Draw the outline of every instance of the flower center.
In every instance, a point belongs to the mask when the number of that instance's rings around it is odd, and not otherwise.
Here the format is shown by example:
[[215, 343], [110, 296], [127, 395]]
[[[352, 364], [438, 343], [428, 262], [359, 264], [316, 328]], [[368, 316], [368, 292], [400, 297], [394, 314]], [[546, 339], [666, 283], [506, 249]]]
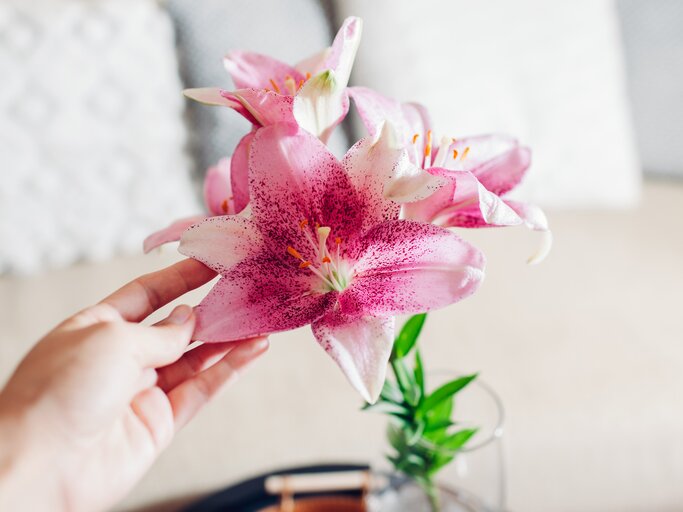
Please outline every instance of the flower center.
[[347, 266], [340, 256], [340, 247], [343, 240], [339, 237], [335, 238], [336, 250], [331, 252], [328, 248], [327, 243], [332, 228], [315, 224], [315, 232], [317, 236], [317, 241], [312, 237], [308, 219], [304, 219], [298, 224], [307, 239], [309, 245], [305, 253], [313, 256], [309, 259], [304, 258], [298, 250], [291, 246], [287, 246], [287, 253], [296, 259], [300, 261], [299, 268], [314, 273], [322, 282], [324, 291], [342, 291], [347, 288], [350, 282], [350, 274]]
[[283, 94], [286, 96], [294, 96], [298, 91], [311, 76], [311, 73], [306, 73], [305, 79], [300, 79], [298, 84], [293, 77], [289, 75], [285, 75], [284, 79], [281, 80], [280, 84], [283, 85], [282, 88], [274, 78], [270, 78], [269, 81], [272, 88], [267, 87], [264, 89], [267, 93], [272, 90], [278, 94]]
[[[448, 148], [457, 142], [456, 138], [442, 137], [436, 152], [433, 152], [432, 139], [432, 131], [428, 130], [424, 136], [425, 140], [424, 151], [422, 155], [419, 152], [417, 142], [420, 137], [420, 133], [415, 133], [412, 138], [412, 142], [414, 147], [415, 161], [419, 163], [421, 160], [423, 169], [427, 169], [431, 167], [441, 167], [445, 164], [446, 160], [449, 156]], [[466, 158], [470, 150], [470, 146], [466, 146], [460, 155], [457, 149], [453, 149], [452, 157], [455, 161], [460, 157], [461, 163]]]

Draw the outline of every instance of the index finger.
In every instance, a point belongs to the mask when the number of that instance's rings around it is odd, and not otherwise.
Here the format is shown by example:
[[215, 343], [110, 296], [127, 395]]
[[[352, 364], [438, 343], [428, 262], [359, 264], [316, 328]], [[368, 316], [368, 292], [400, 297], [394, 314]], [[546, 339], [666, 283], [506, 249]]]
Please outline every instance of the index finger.
[[187, 259], [166, 268], [137, 278], [102, 300], [101, 303], [110, 305], [116, 309], [125, 320], [137, 322], [142, 320], [161, 307], [184, 294], [205, 284], [215, 277], [216, 273], [198, 261], [191, 259]]

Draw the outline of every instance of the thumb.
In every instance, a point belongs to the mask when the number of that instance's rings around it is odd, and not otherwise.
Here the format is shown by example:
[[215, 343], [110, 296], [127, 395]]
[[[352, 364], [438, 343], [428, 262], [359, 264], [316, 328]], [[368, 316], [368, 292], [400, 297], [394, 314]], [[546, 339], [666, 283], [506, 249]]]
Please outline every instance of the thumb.
[[171, 312], [168, 317], [153, 326], [140, 326], [144, 331], [140, 346], [143, 365], [149, 367], [158, 367], [170, 364], [179, 359], [190, 344], [196, 321], [194, 313], [191, 307], [186, 305], [179, 305]]

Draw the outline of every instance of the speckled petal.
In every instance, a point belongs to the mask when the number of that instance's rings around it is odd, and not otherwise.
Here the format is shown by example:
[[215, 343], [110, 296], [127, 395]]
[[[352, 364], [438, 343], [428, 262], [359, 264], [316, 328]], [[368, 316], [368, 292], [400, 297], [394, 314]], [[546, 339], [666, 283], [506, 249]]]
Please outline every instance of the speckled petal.
[[345, 315], [339, 311], [331, 311], [314, 323], [312, 327], [315, 336], [319, 343], [340, 367], [353, 387], [358, 391], [367, 402], [374, 403], [377, 399], [385, 382], [386, 369], [393, 345], [394, 333], [394, 319], [378, 317], [357, 317]]
[[242, 212], [249, 202], [249, 190], [248, 186], [249, 180], [249, 152], [256, 130], [253, 130], [240, 140], [234, 151], [231, 161], [231, 172], [230, 176], [235, 210], [237, 212]]
[[195, 225], [183, 233], [179, 250], [181, 254], [196, 259], [219, 273], [224, 274], [234, 266], [249, 257], [258, 255], [264, 250], [263, 246], [264, 242], [257, 226], [251, 220], [238, 216], [224, 216], [210, 217]]
[[432, 225], [411, 221], [388, 221], [375, 227], [358, 242], [358, 254], [351, 286], [340, 294], [339, 301], [343, 312], [347, 314], [364, 314], [380, 316], [430, 311], [456, 302], [472, 294], [482, 280], [485, 261], [481, 252], [446, 229]]
[[393, 178], [397, 167], [403, 159], [403, 152], [395, 136], [395, 132], [388, 122], [377, 137], [370, 136], [360, 140], [348, 151], [342, 161], [345, 170], [353, 186], [358, 193], [358, 198], [363, 204], [363, 230], [386, 220], [397, 219], [400, 212], [400, 206], [390, 199], [386, 197], [384, 191], [386, 186]]
[[400, 143], [405, 143], [407, 140], [409, 128], [400, 102], [384, 96], [377, 92], [367, 87], [350, 87], [348, 90], [349, 95], [353, 100], [362, 122], [368, 132], [372, 136], [376, 136], [385, 121], [388, 121], [398, 131]]
[[195, 216], [178, 220], [174, 222], [169, 226], [148, 236], [143, 243], [143, 249], [145, 253], [149, 253], [152, 250], [164, 244], [180, 240], [182, 233], [191, 226], [200, 222], [207, 217], [203, 215]]
[[291, 76], [297, 84], [304, 76], [295, 68], [283, 62], [268, 56], [251, 52], [233, 51], [224, 58], [224, 66], [232, 78], [236, 88], [241, 89], [250, 88], [265, 89], [263, 88], [274, 88], [270, 82], [271, 78], [282, 91], [287, 91], [284, 80], [286, 76]]
[[331, 228], [332, 236], [346, 239], [355, 235], [361, 230], [363, 218], [363, 208], [349, 179], [340, 162], [334, 157], [320, 140], [295, 125], [278, 124], [258, 130], [252, 143], [250, 155], [250, 201], [253, 215], [272, 246], [284, 254], [288, 244], [303, 252], [308, 245], [299, 223], [305, 220], [309, 222], [309, 228], [317, 223]]
[[297, 265], [292, 265], [289, 269], [277, 266], [279, 262], [271, 263], [267, 253], [254, 258], [250, 258], [235, 266], [220, 280], [195, 310], [197, 315], [197, 323], [194, 338], [206, 342], [229, 341], [294, 329], [313, 322], [330, 310], [335, 300], [335, 293], [312, 293], [313, 278], [299, 270]]

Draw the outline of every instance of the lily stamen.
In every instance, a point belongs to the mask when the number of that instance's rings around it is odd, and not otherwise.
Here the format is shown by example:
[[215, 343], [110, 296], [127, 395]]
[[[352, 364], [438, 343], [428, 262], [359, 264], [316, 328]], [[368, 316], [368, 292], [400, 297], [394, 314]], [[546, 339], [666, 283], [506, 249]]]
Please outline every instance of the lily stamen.
[[431, 167], [432, 142], [432, 134], [431, 130], [427, 131], [426, 144], [424, 151], [424, 169]]
[[280, 87], [278, 85], [271, 77], [269, 80], [269, 81], [272, 86], [274, 91], [279, 94], [281, 93]]

